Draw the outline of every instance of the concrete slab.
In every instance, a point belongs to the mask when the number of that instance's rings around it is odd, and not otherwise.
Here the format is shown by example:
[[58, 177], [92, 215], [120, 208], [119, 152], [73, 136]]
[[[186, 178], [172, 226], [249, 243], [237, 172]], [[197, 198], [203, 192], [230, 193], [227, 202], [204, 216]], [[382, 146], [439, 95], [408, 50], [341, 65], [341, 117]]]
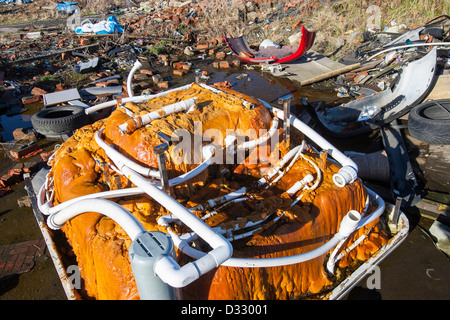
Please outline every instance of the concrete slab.
[[293, 74], [287, 77], [288, 79], [299, 82], [302, 86], [318, 81], [322, 78], [325, 79], [343, 73], [348, 72], [360, 66], [360, 64], [354, 64], [349, 66], [338, 62], [316, 52], [309, 50], [304, 56], [297, 60], [286, 65], [286, 71]]
[[44, 106], [49, 106], [73, 100], [80, 100], [81, 98], [80, 93], [79, 95], [78, 89], [74, 88], [75, 89], [70, 89], [51, 93], [45, 94], [43, 96]]

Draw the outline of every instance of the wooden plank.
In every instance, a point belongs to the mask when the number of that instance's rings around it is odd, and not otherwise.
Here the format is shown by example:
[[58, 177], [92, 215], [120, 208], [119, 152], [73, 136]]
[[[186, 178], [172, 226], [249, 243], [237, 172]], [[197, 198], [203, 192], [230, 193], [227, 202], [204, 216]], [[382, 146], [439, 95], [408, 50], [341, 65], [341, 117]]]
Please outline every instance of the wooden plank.
[[88, 45], [74, 48], [58, 51], [57, 51], [39, 56], [36, 56], [28, 58], [12, 61], [8, 63], [12, 64], [18, 64], [31, 62], [36, 60], [48, 58], [57, 55], [68, 52], [76, 51], [99, 46], [99, 43], [95, 43]]
[[450, 188], [450, 174], [449, 176], [448, 171], [450, 160], [450, 145], [441, 145], [429, 144], [412, 137], [406, 129], [405, 134], [405, 141], [408, 145], [408, 151], [414, 161], [417, 168], [420, 172], [421, 179], [425, 182], [425, 189], [440, 192], [447, 193], [448, 195]]
[[421, 216], [433, 220], [435, 220], [445, 225], [450, 227], [450, 206], [437, 202], [427, 199], [423, 199], [414, 206], [419, 210]]
[[438, 76], [436, 83], [429, 95], [425, 99], [426, 101], [431, 100], [446, 99], [450, 99], [450, 74], [443, 74]]

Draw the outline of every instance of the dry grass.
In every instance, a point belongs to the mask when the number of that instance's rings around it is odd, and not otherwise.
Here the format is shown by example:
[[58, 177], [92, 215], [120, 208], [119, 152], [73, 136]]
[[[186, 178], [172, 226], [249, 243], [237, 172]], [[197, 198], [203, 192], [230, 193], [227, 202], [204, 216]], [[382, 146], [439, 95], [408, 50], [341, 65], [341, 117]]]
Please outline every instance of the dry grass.
[[242, 35], [246, 29], [246, 25], [244, 21], [241, 20], [239, 11], [243, 11], [243, 1], [239, 0], [215, 0], [210, 2], [201, 2], [199, 4], [204, 14], [204, 21], [203, 23], [208, 36], [212, 38], [216, 38], [224, 35], [228, 37], [236, 37]]
[[107, 9], [109, 6], [114, 4], [118, 6], [118, 7], [123, 6], [127, 7], [126, 6], [126, 1], [124, 0], [78, 0], [77, 2], [79, 7], [83, 10], [86, 11], [94, 13], [104, 13]]
[[[331, 3], [328, 3], [308, 17], [308, 23], [313, 29], [317, 31], [316, 35], [315, 46], [317, 50], [331, 53], [343, 44], [339, 40], [344, 34], [351, 31], [362, 33], [368, 30], [368, 21], [372, 13], [367, 12], [367, 8], [372, 5], [377, 5], [380, 9], [380, 22], [381, 29], [389, 25], [393, 22], [406, 25], [407, 28], [411, 28], [415, 25], [422, 25], [436, 17], [445, 14], [450, 15], [450, 6], [448, 0], [392, 0], [388, 1], [368, 0], [343, 0]], [[347, 43], [347, 47], [356, 43]], [[315, 2], [312, 0], [307, 0], [310, 2]]]

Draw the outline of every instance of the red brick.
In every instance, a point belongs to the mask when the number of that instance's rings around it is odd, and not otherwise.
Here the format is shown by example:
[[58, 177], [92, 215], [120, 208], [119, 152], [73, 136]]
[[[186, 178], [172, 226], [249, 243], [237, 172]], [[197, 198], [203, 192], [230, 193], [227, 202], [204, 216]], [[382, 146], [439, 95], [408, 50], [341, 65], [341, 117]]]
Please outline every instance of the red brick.
[[197, 45], [196, 49], [200, 51], [201, 52], [206, 52], [207, 48], [208, 50], [208, 45], [204, 44], [199, 44], [201, 45]]
[[216, 55], [216, 59], [224, 59], [226, 57], [226, 53], [224, 52], [218, 52]]
[[158, 87], [164, 89], [170, 88], [169, 87], [169, 81], [159, 81], [157, 84]]
[[230, 68], [230, 66], [228, 62], [229, 61], [220, 61], [219, 64], [219, 68]]
[[172, 68], [178, 69], [182, 69], [184, 64], [186, 63], [182, 62], [178, 61], [180, 62], [174, 62], [172, 66], [174, 67]]
[[174, 71], [173, 69], [173, 74], [179, 76], [183, 76], [187, 74], [187, 71], [182, 69], [175, 69]]
[[49, 93], [43, 89], [39, 88], [40, 87], [35, 87], [31, 90], [31, 94], [37, 96], [43, 95]]
[[183, 70], [188, 71], [191, 69], [192, 65], [193, 64], [188, 63], [184, 63], [182, 67]]
[[1, 175], [0, 182], [0, 187], [6, 188], [11, 186], [21, 181], [21, 170], [20, 170], [17, 172], [13, 171], [15, 170], [10, 170], [10, 171], [2, 176]]
[[25, 106], [26, 105], [39, 102], [40, 100], [40, 96], [32, 96], [30, 97], [24, 97], [22, 98], [22, 102]]
[[142, 69], [141, 68], [140, 73], [145, 74], [151, 76], [153, 75], [153, 72], [150, 70], [146, 69]]
[[135, 79], [133, 80], [147, 80], [148, 78], [149, 77], [145, 74], [139, 73], [141, 74], [134, 74], [133, 78]]

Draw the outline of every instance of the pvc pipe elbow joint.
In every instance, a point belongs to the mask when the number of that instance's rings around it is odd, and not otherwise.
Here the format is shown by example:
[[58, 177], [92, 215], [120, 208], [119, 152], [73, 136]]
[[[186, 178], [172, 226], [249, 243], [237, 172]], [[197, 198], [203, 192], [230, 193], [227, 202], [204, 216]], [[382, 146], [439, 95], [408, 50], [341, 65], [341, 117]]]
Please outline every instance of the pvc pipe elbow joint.
[[166, 256], [159, 260], [156, 264], [154, 268], [155, 273], [160, 277], [162, 281], [168, 284], [173, 287], [177, 288], [181, 288], [189, 284], [199, 278], [200, 275], [197, 269], [193, 263], [189, 263], [185, 265], [181, 268], [175, 260], [170, 256]]
[[357, 179], [357, 171], [353, 167], [346, 165], [345, 165], [334, 175], [333, 176], [333, 181], [337, 186], [342, 187], [353, 182]]
[[55, 223], [54, 218], [55, 214], [50, 215], [47, 219], [47, 225], [50, 229], [54, 230], [58, 230], [61, 229], [62, 225], [58, 225], [60, 224]]
[[356, 230], [361, 219], [361, 217], [360, 213], [354, 210], [350, 210], [344, 217], [341, 222], [340, 225], [338, 233], [345, 238], [349, 236]]
[[45, 202], [45, 194], [46, 184], [44, 183], [41, 187], [38, 194], [37, 199], [37, 204], [39, 209], [43, 214], [48, 216], [50, 214], [49, 209], [50, 211], [51, 205], [50, 204], [51, 200], [48, 200], [48, 202]]

